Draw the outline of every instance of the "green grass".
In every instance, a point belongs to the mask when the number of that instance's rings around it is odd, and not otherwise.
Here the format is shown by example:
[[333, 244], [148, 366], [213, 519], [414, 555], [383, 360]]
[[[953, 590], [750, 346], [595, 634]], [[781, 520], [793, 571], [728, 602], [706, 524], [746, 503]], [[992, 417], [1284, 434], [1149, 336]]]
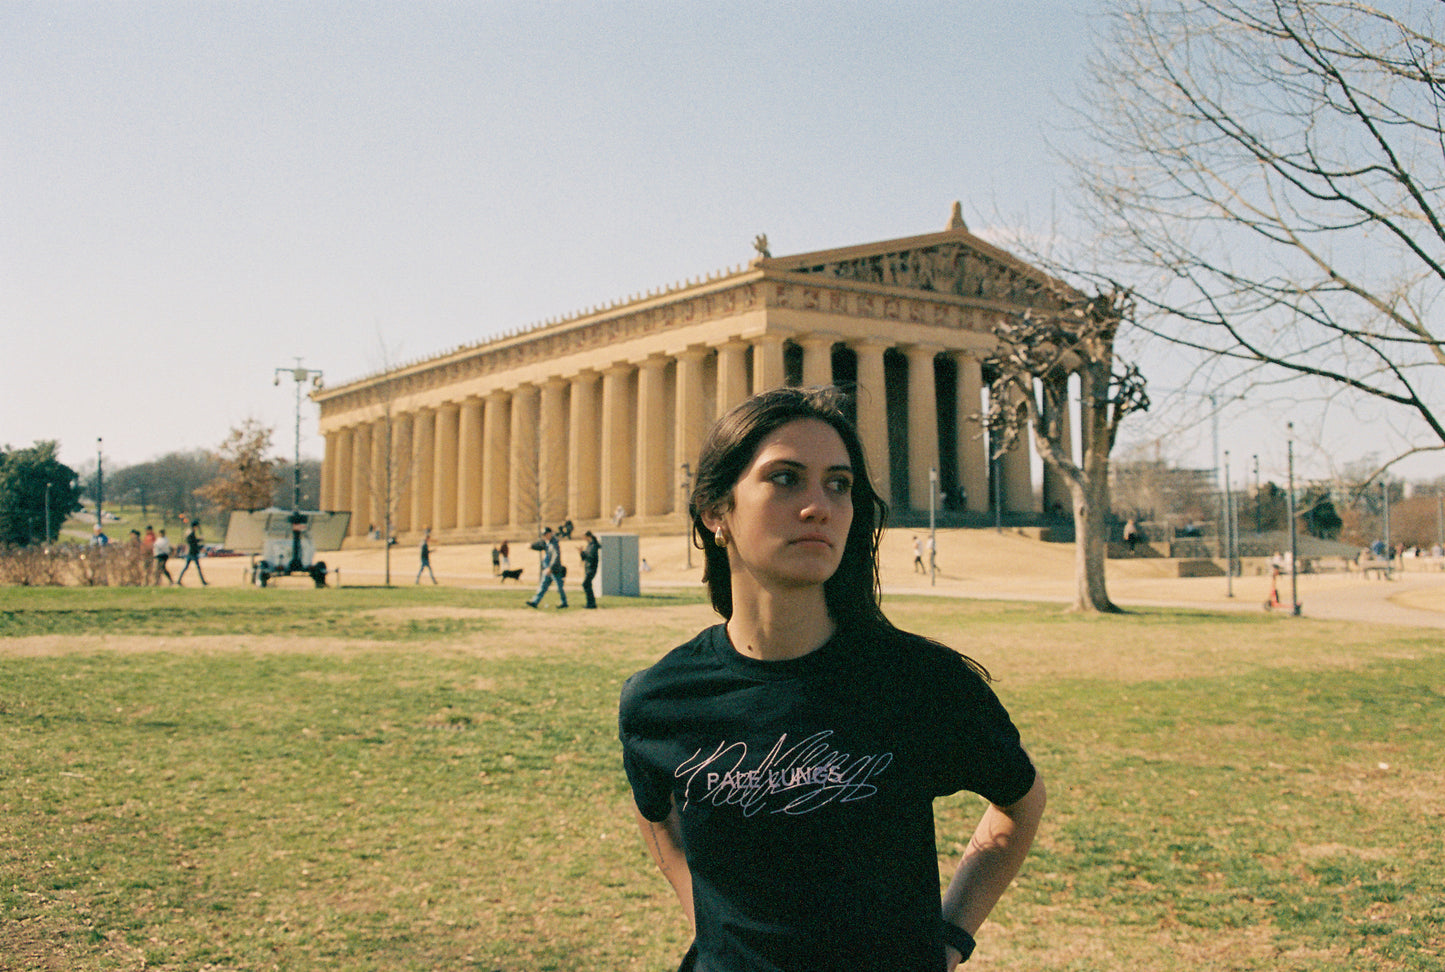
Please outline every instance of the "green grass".
[[[695, 596], [605, 602], [608, 611], [541, 614], [516, 609], [516, 597], [443, 589], [0, 590], [0, 969], [648, 970], [674, 968], [687, 938], [675, 903], [636, 838], [614, 735], [619, 681], [711, 619]], [[913, 599], [889, 603], [894, 620], [965, 649], [989, 665], [1050, 786], [1050, 808], [1034, 857], [981, 935], [977, 966], [1028, 970], [1439, 969], [1445, 964], [1444, 744], [1445, 658], [1437, 634], [1280, 618], [1155, 611], [1109, 619], [1069, 618], [1051, 607]], [[940, 856], [949, 871], [981, 808], [969, 796], [939, 802]], [[102, 631], [147, 637], [75, 640]]]
[[[96, 587], [80, 593], [74, 588], [52, 587], [30, 588], [0, 587], [0, 638], [30, 635], [147, 634], [176, 636], [247, 635], [285, 635], [299, 638], [324, 636], [368, 640], [425, 639], [480, 634], [496, 629], [497, 622], [471, 612], [514, 608], [530, 589], [476, 591], [428, 586], [314, 588], [308, 579], [266, 589], [251, 587]], [[702, 602], [701, 590], [618, 600], [599, 599], [599, 603], [660, 605]], [[437, 609], [434, 616], [410, 616], [406, 609]], [[447, 609], [461, 609], [447, 617]]]

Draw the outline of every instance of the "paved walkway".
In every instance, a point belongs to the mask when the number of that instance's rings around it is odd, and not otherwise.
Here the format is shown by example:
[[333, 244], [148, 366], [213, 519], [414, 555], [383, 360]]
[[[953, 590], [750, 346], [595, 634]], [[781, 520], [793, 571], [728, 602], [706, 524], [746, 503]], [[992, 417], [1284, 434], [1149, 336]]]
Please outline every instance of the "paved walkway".
[[[1067, 605], [1073, 601], [1074, 547], [1070, 544], [1046, 544], [1015, 534], [990, 530], [939, 530], [936, 582], [913, 570], [912, 539], [924, 532], [893, 529], [886, 534], [879, 552], [884, 593], [1041, 601]], [[1357, 573], [1327, 573], [1298, 576], [1302, 617], [1445, 628], [1445, 570], [1406, 570], [1389, 581], [1364, 579]], [[1262, 611], [1269, 594], [1269, 576], [1256, 565], [1247, 563], [1245, 577], [1178, 578], [1174, 561], [1144, 558], [1108, 561], [1107, 582], [1111, 598], [1123, 607], [1170, 606], [1229, 611]], [[643, 590], [700, 586], [702, 554], [694, 548], [690, 556], [683, 536], [641, 538], [641, 555], [651, 568], [640, 576]], [[487, 588], [501, 583], [491, 572], [490, 545], [432, 546], [432, 563], [442, 584]], [[383, 575], [384, 550], [379, 546], [325, 553], [326, 562], [342, 570], [343, 583], [379, 583]], [[417, 570], [417, 551], [409, 546], [392, 549], [392, 583], [410, 584]], [[536, 586], [536, 557], [518, 537], [512, 537], [512, 564], [526, 571], [517, 588], [529, 590]], [[226, 560], [207, 561], [207, 577], [239, 583], [246, 563], [237, 557], [233, 581]], [[569, 587], [579, 578], [578, 541], [562, 542], [564, 561], [569, 567]], [[1281, 577], [1280, 598], [1288, 606], [1290, 577]]]

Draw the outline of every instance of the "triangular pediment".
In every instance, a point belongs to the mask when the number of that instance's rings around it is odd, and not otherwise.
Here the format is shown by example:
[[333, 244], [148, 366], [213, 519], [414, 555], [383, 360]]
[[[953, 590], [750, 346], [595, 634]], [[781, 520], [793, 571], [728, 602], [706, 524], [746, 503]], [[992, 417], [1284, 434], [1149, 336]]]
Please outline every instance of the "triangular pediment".
[[969, 299], [1034, 306], [1059, 303], [1056, 295], [1070, 291], [1064, 284], [1037, 268], [959, 228], [933, 234], [789, 256], [762, 258], [753, 264], [771, 272], [851, 281], [872, 286], [954, 296]]

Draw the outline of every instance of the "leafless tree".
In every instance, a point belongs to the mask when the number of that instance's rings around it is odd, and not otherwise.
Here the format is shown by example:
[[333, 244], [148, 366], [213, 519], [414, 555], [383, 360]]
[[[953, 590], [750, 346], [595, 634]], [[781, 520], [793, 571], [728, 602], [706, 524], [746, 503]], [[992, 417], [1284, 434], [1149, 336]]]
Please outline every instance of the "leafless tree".
[[[396, 354], [378, 334], [377, 351], [380, 381], [373, 386], [371, 393], [381, 413], [372, 433], [381, 440], [374, 444], [372, 456], [368, 461], [368, 474], [365, 481], [370, 502], [367, 506], [381, 514], [381, 528], [384, 547], [384, 584], [391, 586], [391, 550], [397, 509], [413, 477], [416, 467], [410, 423], [398, 423], [396, 404], [403, 388], [395, 375]], [[379, 454], [381, 462], [374, 461]]]
[[1439, 312], [1445, 288], [1445, 4], [1403, 1], [1383, 9], [1343, 0], [1115, 0], [1106, 41], [1091, 62], [1084, 123], [1095, 150], [1073, 157], [1089, 219], [1102, 239], [1095, 255], [1109, 278], [1130, 280], [1139, 304], [1136, 323], [1147, 331], [1202, 353], [1214, 388], [1233, 381], [1263, 396], [1267, 385], [1285, 381], [1294, 392], [1363, 406], [1371, 402], [1402, 425], [1400, 443], [1384, 466], [1412, 453], [1445, 448], [1445, 337]]
[[[1114, 290], [1092, 297], [1059, 288], [1056, 310], [1030, 310], [1004, 319], [993, 328], [998, 344], [986, 363], [995, 376], [990, 385], [988, 425], [995, 433], [995, 456], [1002, 456], [1021, 434], [1031, 432], [1042, 458], [1065, 478], [1070, 492], [1075, 528], [1076, 611], [1118, 613], [1107, 593], [1105, 572], [1109, 505], [1109, 458], [1122, 420], [1149, 407], [1143, 377], [1133, 364], [1116, 368], [1114, 349], [1119, 327], [1131, 317], [1134, 302], [1126, 291]], [[1081, 461], [1076, 463], [1068, 446], [1064, 422], [1069, 413], [1067, 374], [1079, 376]]]

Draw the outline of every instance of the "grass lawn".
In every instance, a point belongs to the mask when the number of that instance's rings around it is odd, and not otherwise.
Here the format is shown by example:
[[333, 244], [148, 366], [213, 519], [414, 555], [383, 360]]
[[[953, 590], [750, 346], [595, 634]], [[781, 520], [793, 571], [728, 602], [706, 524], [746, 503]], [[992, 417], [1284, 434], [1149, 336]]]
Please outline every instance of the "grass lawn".
[[[619, 682], [712, 619], [698, 595], [603, 600], [604, 611], [529, 612], [508, 594], [422, 587], [325, 590], [0, 588], [0, 969], [659, 970], [674, 968], [687, 942], [683, 919], [636, 837], [614, 733]], [[1115, 618], [1076, 618], [1044, 606], [916, 598], [889, 601], [892, 618], [968, 652], [990, 668], [1050, 786], [1050, 806], [1035, 854], [981, 936], [971, 970], [1208, 970], [1439, 969], [1445, 966], [1445, 649], [1436, 633], [1275, 617], [1156, 610]], [[941, 865], [949, 873], [982, 806], [968, 794], [937, 804]]]

